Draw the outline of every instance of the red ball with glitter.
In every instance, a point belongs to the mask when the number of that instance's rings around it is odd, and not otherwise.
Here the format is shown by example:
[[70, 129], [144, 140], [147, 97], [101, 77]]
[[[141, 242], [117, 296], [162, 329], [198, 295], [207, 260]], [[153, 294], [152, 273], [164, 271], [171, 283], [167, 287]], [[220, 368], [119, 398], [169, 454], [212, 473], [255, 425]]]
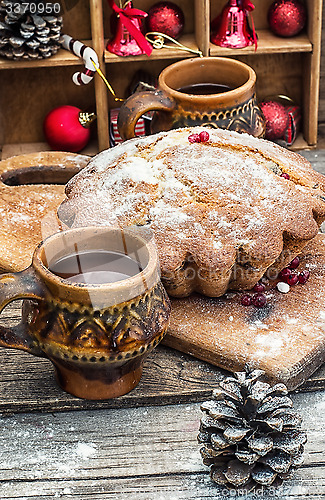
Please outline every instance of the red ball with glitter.
[[180, 7], [172, 2], [167, 1], [163, 1], [155, 4], [151, 7], [148, 13], [147, 21], [148, 31], [159, 32], [167, 35], [175, 39], [179, 38], [183, 32], [185, 20], [183, 11]]
[[299, 0], [276, 0], [270, 7], [268, 13], [268, 21], [271, 31], [278, 36], [287, 37], [292, 37], [300, 33], [306, 24], [307, 14], [305, 5]]
[[265, 118], [265, 123], [266, 129], [265, 134], [265, 138], [269, 140], [277, 140], [283, 138], [286, 131], [289, 125], [289, 115], [285, 106], [277, 101], [269, 100], [271, 101], [265, 101], [260, 103], [260, 108]]

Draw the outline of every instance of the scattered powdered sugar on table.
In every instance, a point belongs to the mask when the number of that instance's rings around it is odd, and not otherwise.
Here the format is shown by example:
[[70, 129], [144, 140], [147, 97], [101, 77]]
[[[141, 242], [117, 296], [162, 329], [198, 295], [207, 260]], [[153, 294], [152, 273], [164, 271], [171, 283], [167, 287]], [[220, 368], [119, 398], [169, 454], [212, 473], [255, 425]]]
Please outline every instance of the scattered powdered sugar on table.
[[71, 475], [75, 469], [77, 475], [82, 475], [81, 465], [83, 461], [87, 461], [97, 453], [97, 445], [89, 442], [77, 441], [71, 432], [63, 439], [60, 431], [57, 427], [55, 422], [51, 423], [48, 418], [45, 424], [38, 419], [34, 419], [32, 415], [25, 417], [19, 417], [0, 418], [0, 425], [2, 429], [2, 434], [10, 435], [10, 440], [2, 440], [0, 437], [1, 451], [1, 469], [12, 470], [19, 467], [22, 475], [30, 479], [36, 479], [42, 477], [42, 469], [44, 466], [51, 471], [51, 477], [56, 478], [61, 478], [67, 471]]
[[84, 459], [88, 459], [88, 458], [96, 453], [96, 448], [94, 444], [88, 445], [90, 444], [84, 443], [77, 442], [77, 448], [75, 453], [79, 456]]
[[257, 346], [256, 355], [257, 359], [266, 356], [273, 355], [277, 353], [280, 353], [285, 343], [285, 339], [284, 339], [282, 334], [269, 330], [267, 334], [257, 335], [255, 339], [255, 342]]

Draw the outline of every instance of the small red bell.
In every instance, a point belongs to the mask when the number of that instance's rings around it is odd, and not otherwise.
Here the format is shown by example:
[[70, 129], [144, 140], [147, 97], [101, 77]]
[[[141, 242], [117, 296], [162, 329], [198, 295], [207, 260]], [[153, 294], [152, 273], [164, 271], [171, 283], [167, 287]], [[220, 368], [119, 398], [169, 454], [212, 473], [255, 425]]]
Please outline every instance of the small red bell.
[[248, 12], [252, 11], [255, 7], [249, 0], [229, 0], [218, 17], [211, 22], [213, 31], [211, 37], [211, 42], [218, 46], [232, 48], [242, 48], [253, 44], [257, 45], [255, 29], [250, 28], [248, 20]]
[[148, 14], [138, 9], [133, 8], [132, 1], [127, 2], [123, 8], [118, 7], [113, 0], [108, 0], [108, 1], [114, 12], [111, 22], [112, 33], [114, 33], [113, 38], [108, 41], [106, 49], [110, 52], [120, 56], [130, 56], [146, 54], [151, 55], [152, 47], [146, 39], [142, 32], [143, 28], [143, 20]]

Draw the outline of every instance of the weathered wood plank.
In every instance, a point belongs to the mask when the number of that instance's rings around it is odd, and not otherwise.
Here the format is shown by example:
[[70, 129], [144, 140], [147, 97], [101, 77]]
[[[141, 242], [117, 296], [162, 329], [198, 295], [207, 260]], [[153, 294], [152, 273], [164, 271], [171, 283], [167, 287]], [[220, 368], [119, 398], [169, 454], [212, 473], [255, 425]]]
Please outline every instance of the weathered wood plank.
[[[51, 411], [74, 409], [106, 408], [115, 407], [136, 406], [150, 404], [164, 404], [197, 401], [209, 394], [211, 390], [225, 373], [213, 366], [168, 348], [160, 346], [148, 356], [145, 363], [143, 376], [139, 386], [130, 393], [117, 399], [102, 401], [87, 401], [76, 398], [62, 391], [57, 385], [54, 378], [54, 371], [50, 362], [44, 359], [35, 357], [20, 351], [5, 349], [0, 349], [0, 412]], [[10, 325], [18, 322], [20, 317], [20, 303], [11, 303], [2, 313], [1, 320], [3, 324]]]
[[142, 379], [138, 387], [128, 394], [116, 399], [101, 401], [88, 401], [79, 399], [63, 392], [57, 385], [54, 378], [54, 372], [49, 361], [32, 357], [30, 355], [14, 351], [0, 350], [0, 366], [4, 367], [0, 376], [0, 412], [51, 411], [74, 409], [108, 408], [134, 406], [150, 404], [164, 404], [197, 401], [210, 392], [209, 387], [213, 387], [221, 373], [219, 370], [206, 363], [191, 359], [189, 356], [179, 354], [167, 348], [158, 347], [146, 360]]
[[287, 500], [323, 500], [325, 496], [325, 469], [321, 468], [321, 477], [303, 478], [304, 474], [308, 474], [304, 470], [298, 471], [295, 477], [295, 481], [290, 481], [277, 490], [270, 487], [267, 491], [261, 488], [257, 491], [257, 495], [245, 494], [245, 490], [240, 494], [213, 486], [209, 478], [205, 473], [197, 474], [186, 474], [164, 475], [152, 477], [135, 477], [131, 479], [106, 479], [98, 478], [94, 480], [73, 482], [68, 480], [60, 481], [51, 480], [27, 482], [20, 484], [11, 483], [6, 487], [5, 494], [10, 496], [3, 496], [1, 500], [50, 500], [54, 498], [82, 500], [133, 500], [164, 500], [168, 498], [172, 500], [228, 500], [236, 498], [238, 500], [272, 500], [276, 499]]
[[[215, 486], [208, 477], [208, 469], [202, 464], [196, 439], [201, 414], [198, 404], [124, 409], [112, 409], [107, 411], [49, 414], [16, 415], [2, 418], [0, 438], [0, 499], [30, 499], [65, 497], [95, 499], [100, 498], [157, 500], [172, 492], [174, 500], [183, 499], [228, 498], [222, 488]], [[301, 412], [308, 435], [304, 464], [294, 477], [273, 494], [272, 498], [304, 498], [319, 499], [325, 497], [325, 459], [324, 455], [325, 437], [323, 431], [325, 420], [325, 392], [310, 394], [293, 394], [294, 406]], [[253, 500], [253, 495], [244, 496]]]
[[319, 114], [318, 118], [320, 122], [325, 122], [325, 10], [323, 7], [322, 18], [322, 23], [323, 27], [322, 29], [321, 50], [321, 54], [320, 75], [320, 84], [319, 107]]
[[[106, 401], [85, 401], [66, 394], [56, 384], [52, 367], [50, 362], [19, 351], [0, 349], [0, 364], [2, 368], [0, 372], [0, 412], [6, 413], [32, 411], [62, 411], [70, 409], [79, 409], [127, 407], [146, 405], [165, 404], [200, 401], [208, 396], [217, 383], [227, 372], [195, 358], [161, 346], [151, 353], [145, 364], [143, 376], [139, 386], [130, 393], [120, 398]], [[310, 391], [325, 388], [325, 365], [308, 380], [300, 387], [298, 391]], [[2, 320], [8, 324], [18, 323], [20, 315], [20, 309], [16, 304], [12, 304], [4, 310]]]
[[314, 169], [323, 174], [325, 174], [325, 150], [319, 150], [315, 149], [317, 150], [310, 150], [300, 151], [299, 153], [310, 161]]
[[302, 392], [313, 391], [325, 388], [325, 364], [323, 364], [321, 368], [318, 370], [302, 385], [297, 389], [297, 392]]
[[[54, 373], [51, 363], [44, 359], [35, 357], [20, 351], [0, 348], [0, 412], [4, 413], [44, 411], [48, 412], [70, 410], [130, 407], [148, 405], [161, 405], [200, 401], [209, 395], [220, 379], [229, 373], [210, 364], [166, 347], [160, 346], [150, 354], [145, 363], [143, 375], [140, 384], [128, 394], [116, 399], [101, 401], [88, 401], [76, 398], [62, 391], [57, 385], [54, 377]], [[325, 388], [325, 365], [300, 387], [298, 391], [310, 391]], [[20, 303], [12, 303], [2, 312], [1, 321], [8, 325], [19, 322], [20, 314]]]

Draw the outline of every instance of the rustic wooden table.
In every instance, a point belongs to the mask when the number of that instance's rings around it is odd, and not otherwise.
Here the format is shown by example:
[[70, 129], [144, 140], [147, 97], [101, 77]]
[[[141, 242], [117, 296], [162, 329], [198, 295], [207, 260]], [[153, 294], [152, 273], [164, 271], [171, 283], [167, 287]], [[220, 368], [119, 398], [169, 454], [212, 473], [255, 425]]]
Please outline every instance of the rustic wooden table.
[[[0, 499], [40, 500], [56, 498], [69, 499], [159, 500], [168, 497], [172, 500], [189, 499], [275, 499], [304, 499], [317, 500], [325, 498], [325, 365], [321, 368], [292, 395], [295, 407], [303, 416], [303, 424], [308, 436], [304, 463], [291, 480], [287, 480], [280, 488], [258, 489], [255, 494], [229, 492], [211, 482], [206, 466], [202, 464], [196, 439], [201, 414], [199, 402], [209, 398], [213, 389], [226, 372], [206, 363], [160, 345], [147, 359], [142, 379], [138, 387], [129, 394], [118, 399], [100, 402], [82, 401], [62, 392], [56, 385], [50, 363], [18, 351], [0, 349]], [[11, 325], [18, 321], [20, 314], [20, 303], [13, 303], [5, 309], [1, 316], [2, 324]], [[303, 153], [313, 164], [316, 169], [325, 173], [325, 151], [316, 150]]]

